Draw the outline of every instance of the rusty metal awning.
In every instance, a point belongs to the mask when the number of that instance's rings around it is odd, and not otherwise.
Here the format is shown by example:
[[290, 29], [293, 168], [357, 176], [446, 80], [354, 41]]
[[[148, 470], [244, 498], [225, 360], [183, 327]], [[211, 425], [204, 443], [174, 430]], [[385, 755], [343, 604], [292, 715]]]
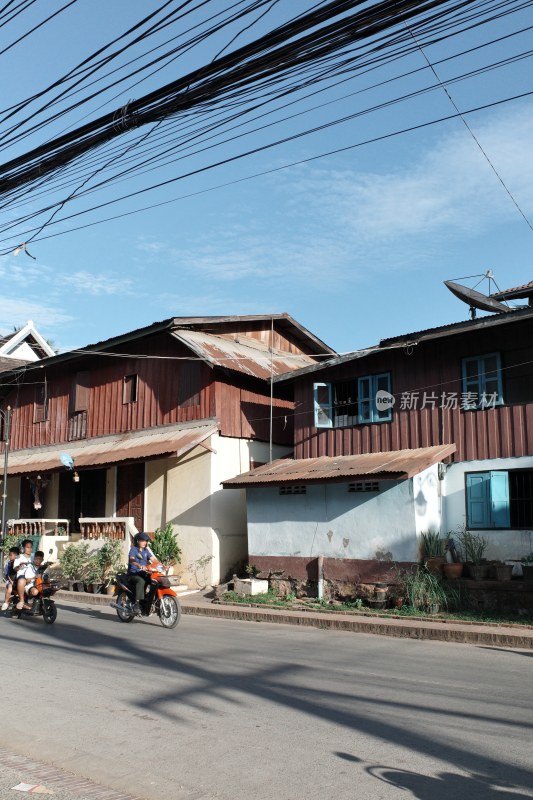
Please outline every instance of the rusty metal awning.
[[173, 336], [184, 344], [198, 356], [212, 366], [221, 367], [265, 380], [270, 378], [271, 372], [275, 376], [317, 363], [316, 359], [311, 356], [299, 353], [292, 353], [275, 349], [271, 352], [265, 343], [246, 334], [236, 338], [208, 333], [196, 330], [177, 329], [172, 332]]
[[155, 428], [98, 437], [48, 446], [32, 448], [10, 452], [8, 462], [8, 474], [13, 475], [35, 472], [44, 472], [63, 469], [60, 457], [61, 453], [68, 453], [74, 460], [75, 468], [110, 465], [118, 462], [142, 459], [158, 456], [181, 456], [188, 452], [219, 430], [216, 420], [210, 419], [201, 423], [161, 426]]
[[455, 452], [456, 444], [449, 444], [422, 448], [386, 452], [334, 457], [321, 457], [306, 459], [280, 459], [249, 472], [223, 482], [224, 487], [233, 488], [262, 487], [271, 485], [321, 483], [332, 481], [349, 481], [369, 478], [386, 480], [405, 479], [412, 477], [430, 466], [443, 460]]

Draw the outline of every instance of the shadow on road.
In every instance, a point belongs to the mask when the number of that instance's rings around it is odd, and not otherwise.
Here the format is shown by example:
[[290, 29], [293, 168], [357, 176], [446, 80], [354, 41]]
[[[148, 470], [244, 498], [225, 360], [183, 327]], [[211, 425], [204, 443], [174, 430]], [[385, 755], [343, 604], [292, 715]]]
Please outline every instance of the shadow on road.
[[423, 775], [411, 771], [381, 766], [367, 767], [366, 772], [382, 782], [410, 792], [412, 797], [418, 800], [450, 800], [450, 798], [464, 798], [468, 800], [524, 800], [528, 796], [520, 793], [499, 790], [497, 783], [482, 775], [461, 775], [449, 772], [440, 772], [435, 777]]
[[[462, 730], [492, 723], [494, 734], [502, 737], [511, 735], [527, 742], [530, 731], [523, 715], [511, 720], [512, 709], [503, 708], [500, 717], [486, 714], [482, 702], [476, 714], [460, 708], [460, 702], [446, 687], [415, 690], [404, 702], [382, 698], [373, 676], [362, 676], [345, 691], [328, 690], [316, 680], [311, 686], [308, 678], [316, 673], [316, 666], [291, 663], [289, 653], [285, 663], [244, 668], [230, 640], [226, 652], [217, 653], [217, 658], [182, 653], [172, 632], [163, 632], [159, 650], [140, 636], [131, 637], [132, 626], [121, 625], [113, 616], [79, 609], [62, 610], [64, 617], [59, 625], [39, 628], [43, 635], [27, 641], [39, 648], [47, 647], [101, 661], [103, 673], [112, 658], [124, 668], [129, 664], [151, 673], [150, 689], [131, 704], [139, 710], [183, 726], [188, 724], [179, 710], [185, 707], [202, 710], [206, 715], [215, 713], [213, 703], [241, 705], [249, 711], [250, 701], [258, 700], [297, 711], [303, 718], [315, 718], [373, 738], [379, 742], [395, 744], [438, 763], [446, 762], [454, 772], [441, 772], [436, 778], [388, 767], [367, 767], [366, 771], [376, 779], [410, 792], [420, 800], [448, 800], [454, 797], [475, 800], [512, 800], [524, 797], [509, 790], [529, 790], [533, 783], [532, 770], [469, 749], [462, 737]], [[157, 689], [157, 669], [173, 675], [173, 689], [162, 691]], [[83, 616], [97, 617], [101, 623], [96, 631], [70, 621]], [[364, 768], [357, 755], [337, 753], [339, 757], [354, 763], [354, 770]], [[2, 618], [1, 632], [3, 641], [10, 641], [9, 626]], [[505, 793], [498, 791], [498, 786], [507, 789]]]

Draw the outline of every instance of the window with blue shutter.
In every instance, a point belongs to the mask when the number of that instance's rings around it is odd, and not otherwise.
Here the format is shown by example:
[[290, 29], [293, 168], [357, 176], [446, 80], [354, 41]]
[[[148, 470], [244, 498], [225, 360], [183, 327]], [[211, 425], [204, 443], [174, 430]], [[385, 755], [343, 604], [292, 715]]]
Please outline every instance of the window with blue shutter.
[[316, 428], [331, 428], [350, 427], [356, 424], [366, 424], [386, 422], [392, 420], [392, 410], [394, 399], [391, 393], [391, 373], [383, 373], [375, 375], [365, 376], [349, 381], [334, 383], [313, 383], [314, 401], [314, 423]]
[[462, 399], [461, 406], [463, 410], [472, 410], [485, 408], [503, 404], [501, 361], [499, 352], [484, 355], [466, 358], [462, 360]]
[[466, 473], [466, 480], [467, 527], [474, 529], [510, 528], [509, 473], [506, 471], [490, 471], [477, 473]]
[[318, 428], [333, 428], [332, 396], [332, 386], [328, 383], [316, 383], [313, 385], [314, 393], [314, 425]]

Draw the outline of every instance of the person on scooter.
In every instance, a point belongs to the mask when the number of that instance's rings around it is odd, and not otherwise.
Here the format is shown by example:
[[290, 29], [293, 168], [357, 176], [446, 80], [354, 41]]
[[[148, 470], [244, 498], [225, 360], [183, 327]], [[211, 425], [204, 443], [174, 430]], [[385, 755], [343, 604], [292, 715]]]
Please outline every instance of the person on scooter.
[[146, 570], [149, 564], [157, 560], [148, 545], [150, 538], [146, 533], [138, 533], [134, 538], [134, 544], [129, 551], [128, 568], [128, 572], [135, 596], [135, 601], [133, 609], [136, 614], [141, 614], [140, 601], [144, 599], [146, 588], [146, 583], [149, 576]]
[[36, 551], [33, 559], [33, 563], [27, 566], [24, 576], [26, 580], [25, 592], [28, 598], [35, 600], [35, 597], [40, 593], [35, 586], [35, 579], [44, 561], [44, 551]]

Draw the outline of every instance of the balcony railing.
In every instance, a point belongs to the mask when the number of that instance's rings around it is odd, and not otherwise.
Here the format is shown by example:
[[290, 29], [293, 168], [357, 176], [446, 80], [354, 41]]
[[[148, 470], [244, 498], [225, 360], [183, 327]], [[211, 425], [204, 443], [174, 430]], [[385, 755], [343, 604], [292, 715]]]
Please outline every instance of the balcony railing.
[[53, 536], [69, 536], [69, 520], [65, 519], [44, 519], [16, 519], [8, 520], [7, 525], [8, 534], [23, 537], [44, 536], [42, 535]]
[[128, 542], [138, 532], [134, 524], [133, 517], [122, 517], [90, 518], [87, 517], [79, 519], [81, 535], [82, 539], [96, 540], [101, 539], [116, 539]]

